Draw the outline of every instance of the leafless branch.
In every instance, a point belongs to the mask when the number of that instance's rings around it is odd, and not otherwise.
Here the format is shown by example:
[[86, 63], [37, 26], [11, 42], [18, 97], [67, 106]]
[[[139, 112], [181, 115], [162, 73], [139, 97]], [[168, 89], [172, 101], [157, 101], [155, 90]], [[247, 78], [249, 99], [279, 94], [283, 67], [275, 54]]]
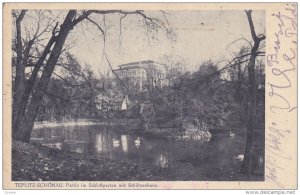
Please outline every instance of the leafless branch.
[[110, 68], [112, 72], [116, 77], [119, 81], [120, 80], [123, 85], [128, 89], [128, 87], [124, 81], [117, 75], [113, 69], [109, 59], [108, 58], [105, 52], [104, 55], [106, 59], [106, 61], [107, 61]]
[[236, 43], [237, 42], [243, 40], [241, 41], [246, 41], [250, 46], [251, 47], [252, 47], [252, 43], [243, 37], [241, 38], [240, 38], [228, 44], [226, 48], [227, 49], [232, 45]]
[[99, 24], [98, 24], [93, 20], [88, 17], [86, 17], [87, 20], [95, 25], [98, 29], [99, 30], [100, 30], [103, 36], [105, 42], [105, 32], [104, 31]]
[[71, 42], [73, 43], [71, 43], [67, 45], [62, 49], [61, 53], [63, 53], [68, 50], [74, 47], [75, 45], [75, 43]]
[[122, 19], [124, 19], [127, 15], [128, 14], [124, 14], [120, 16], [119, 23], [119, 42], [121, 45], [122, 39]]
[[67, 84], [73, 87], [76, 87], [83, 86], [83, 84], [73, 84], [65, 79], [56, 73], [54, 72], [52, 73], [62, 80]]

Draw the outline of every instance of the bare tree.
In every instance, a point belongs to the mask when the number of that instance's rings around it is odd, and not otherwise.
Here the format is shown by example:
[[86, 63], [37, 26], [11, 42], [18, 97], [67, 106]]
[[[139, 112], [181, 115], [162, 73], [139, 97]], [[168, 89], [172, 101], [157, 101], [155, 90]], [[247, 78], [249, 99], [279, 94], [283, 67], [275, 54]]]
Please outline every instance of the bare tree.
[[[28, 81], [25, 87], [23, 86], [22, 90], [18, 96], [19, 100], [14, 102], [14, 107], [15, 105], [17, 111], [15, 114], [13, 125], [13, 129], [15, 130], [19, 127], [16, 126], [18, 125], [20, 121], [22, 121], [25, 114], [26, 107], [31, 93], [33, 89], [34, 83], [37, 77], [39, 71], [43, 64], [46, 59], [47, 55], [52, 51], [50, 49], [56, 40], [55, 32], [57, 27], [57, 25], [56, 25], [53, 30], [52, 35], [49, 41], [45, 47], [44, 50], [38, 60], [33, 66], [34, 66], [34, 68]], [[25, 66], [22, 70], [24, 75]], [[17, 80], [18, 76], [16, 76]], [[23, 82], [25, 83], [25, 79]], [[25, 65], [26, 67], [26, 62]]]
[[257, 52], [260, 46], [261, 41], [262, 41], [266, 38], [265, 35], [257, 35], [256, 33], [251, 14], [253, 10], [247, 10], [245, 11], [248, 20], [252, 38], [254, 43], [251, 49], [250, 59], [249, 60], [248, 65], [248, 69], [249, 91], [248, 111], [247, 124], [247, 137], [245, 153], [243, 162], [242, 171], [248, 173], [248, 175], [251, 171], [253, 153], [254, 135], [254, 131], [256, 127], [256, 112], [257, 102], [256, 97], [257, 99], [256, 92], [257, 88], [255, 80], [255, 65], [257, 54]]
[[14, 103], [13, 112], [13, 123], [15, 123], [16, 117], [17, 108], [20, 103], [21, 98], [20, 98], [23, 92], [25, 84], [25, 66], [22, 61], [23, 59], [23, 54], [22, 50], [23, 46], [22, 41], [22, 34], [21, 23], [25, 15], [26, 11], [27, 10], [22, 10], [18, 16], [15, 12], [13, 14], [16, 19], [15, 25], [16, 25], [16, 51], [16, 77], [14, 85], [14, 92], [13, 99]]
[[[25, 79], [25, 70], [26, 64], [29, 64], [28, 57], [34, 43], [41, 34], [39, 30], [28, 43], [23, 56], [21, 53], [22, 48], [21, 31], [21, 23], [26, 13], [26, 10], [22, 10], [16, 20], [17, 40], [16, 39], [17, 51], [16, 89], [20, 89], [15, 97], [19, 97], [14, 100], [13, 127], [13, 137], [18, 140], [29, 142], [32, 129], [42, 100], [47, 88], [50, 79], [58, 62], [60, 56], [63, 51], [64, 46], [69, 33], [76, 25], [84, 20], [86, 20], [95, 24], [103, 35], [105, 45], [106, 28], [101, 27], [98, 23], [92, 20], [89, 16], [93, 14], [100, 15], [104, 20], [105, 25], [105, 16], [109, 14], [118, 14], [123, 19], [128, 15], [135, 15], [142, 18], [145, 22], [146, 26], [150, 28], [159, 28], [170, 34], [170, 28], [160, 19], [147, 16], [142, 10], [127, 11], [121, 10], [84, 10], [79, 12], [76, 10], [69, 10], [62, 23], [59, 27], [57, 22], [52, 29], [52, 34], [37, 60], [35, 64], [31, 75], [26, 84]], [[37, 81], [37, 76], [39, 71], [42, 71], [41, 78]], [[35, 89], [33, 91], [33, 84], [37, 82]], [[43, 70], [40, 69], [44, 66]]]

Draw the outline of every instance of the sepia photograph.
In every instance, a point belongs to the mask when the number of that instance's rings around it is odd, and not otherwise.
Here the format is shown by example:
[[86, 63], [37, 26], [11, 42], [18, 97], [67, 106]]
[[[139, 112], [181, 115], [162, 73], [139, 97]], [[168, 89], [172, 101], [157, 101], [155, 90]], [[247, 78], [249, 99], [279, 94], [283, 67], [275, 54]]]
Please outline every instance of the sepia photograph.
[[207, 181], [264, 180], [264, 156], [265, 60], [265, 12], [260, 10], [200, 11], [178, 11], [110, 10], [13, 10], [12, 48], [13, 114], [12, 181], [58, 181], [95, 180], [100, 181], [121, 180], [174, 180], [185, 181], [202, 180]]
[[[285, 152], [286, 141], [295, 145], [293, 129], [295, 122], [289, 122], [290, 126], [283, 126], [280, 119], [276, 120], [272, 114], [280, 112], [282, 116], [295, 113], [294, 102], [281, 93], [283, 88], [267, 79], [280, 76], [281, 85], [287, 82], [282, 80], [296, 81], [287, 74], [296, 69], [279, 70], [278, 65], [290, 65], [295, 58], [288, 57], [294, 49], [285, 47], [294, 35], [288, 25], [293, 21], [291, 16], [284, 12], [272, 12], [267, 7], [243, 6], [223, 9], [223, 4], [198, 8], [185, 7], [173, 9], [167, 6], [155, 7], [136, 6], [112, 4], [95, 6], [84, 4], [76, 6], [55, 6], [30, 8], [26, 4], [22, 6], [9, 6], [5, 22], [9, 46], [4, 76], [6, 89], [4, 93], [4, 105], [8, 105], [6, 125], [4, 151], [8, 156], [4, 166], [9, 181], [14, 182], [14, 187], [93, 188], [117, 188], [126, 187], [114, 182], [126, 182], [127, 189], [139, 187], [150, 188], [177, 188], [175, 183], [158, 183], [169, 182], [209, 182], [241, 182], [268, 182], [284, 189], [280, 174], [290, 168], [281, 165], [290, 161], [293, 150]], [[267, 22], [276, 21], [272, 28], [282, 30], [272, 34]], [[295, 6], [286, 4], [285, 11], [294, 14]], [[191, 183], [187, 187], [183, 184], [180, 188], [201, 188]], [[75, 183], [60, 183], [58, 182], [96, 182], [82, 185]], [[28, 182], [38, 182], [31, 187]], [[288, 100], [289, 106], [286, 111], [285, 105]], [[281, 104], [272, 104], [274, 99]], [[265, 96], [271, 99], [268, 103]], [[298, 44], [292, 41], [290, 45]]]

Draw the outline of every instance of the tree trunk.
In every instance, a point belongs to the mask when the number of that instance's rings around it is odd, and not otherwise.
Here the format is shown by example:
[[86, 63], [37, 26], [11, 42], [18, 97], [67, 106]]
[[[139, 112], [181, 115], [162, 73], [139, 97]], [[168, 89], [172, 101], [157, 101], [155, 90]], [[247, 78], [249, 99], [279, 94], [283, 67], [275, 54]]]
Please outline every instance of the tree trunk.
[[63, 46], [68, 35], [73, 26], [72, 21], [76, 14], [76, 10], [72, 10], [68, 12], [68, 13], [62, 25], [56, 42], [43, 72], [39, 83], [34, 93], [33, 94], [25, 115], [23, 119], [19, 122], [17, 135], [14, 137], [17, 139], [25, 142], [29, 142], [31, 134], [32, 129], [34, 125], [34, 122], [38, 112], [40, 104], [45, 93], [49, 81], [62, 50]]
[[41, 66], [43, 65], [44, 60], [45, 60], [47, 55], [50, 53], [50, 49], [56, 39], [57, 38], [53, 35], [46, 46], [41, 57], [39, 59], [37, 63], [35, 64], [34, 69], [29, 80], [27, 82], [24, 92], [20, 101], [20, 103], [15, 114], [15, 120], [13, 124], [13, 128], [15, 132], [18, 132], [18, 129], [20, 122], [24, 120], [26, 108], [28, 104], [30, 95], [33, 89], [34, 83]]
[[245, 11], [247, 16], [251, 32], [252, 38], [254, 42], [254, 44], [252, 48], [251, 49], [251, 53], [249, 62], [248, 66], [249, 88], [248, 110], [247, 125], [247, 136], [245, 152], [242, 168], [242, 171], [248, 174], [252, 173], [251, 172], [252, 164], [253, 153], [254, 137], [254, 132], [256, 125], [256, 91], [255, 72], [255, 68], [256, 52], [257, 52], [261, 41], [265, 39], [265, 36], [257, 37], [253, 23], [251, 15], [251, 10], [247, 11]]
[[244, 171], [249, 174], [251, 171], [252, 160], [253, 150], [254, 136], [254, 132], [256, 125], [256, 119], [255, 121], [256, 115], [256, 91], [255, 74], [254, 76], [255, 68], [255, 53], [252, 57], [252, 54], [248, 65], [249, 89], [248, 109], [247, 128], [247, 136], [245, 153], [243, 163], [243, 168], [242, 166], [243, 171]]
[[[21, 23], [25, 15], [26, 11], [27, 10], [22, 10], [19, 16], [17, 17], [16, 22], [16, 48], [17, 52], [16, 67], [16, 74], [13, 91], [13, 111], [12, 116], [13, 124], [15, 124], [17, 119], [16, 114], [20, 105], [21, 99], [21, 97], [23, 93], [25, 85], [25, 64], [23, 63], [22, 40], [21, 38], [22, 34], [21, 27]], [[13, 127], [13, 135], [15, 134], [15, 130]]]

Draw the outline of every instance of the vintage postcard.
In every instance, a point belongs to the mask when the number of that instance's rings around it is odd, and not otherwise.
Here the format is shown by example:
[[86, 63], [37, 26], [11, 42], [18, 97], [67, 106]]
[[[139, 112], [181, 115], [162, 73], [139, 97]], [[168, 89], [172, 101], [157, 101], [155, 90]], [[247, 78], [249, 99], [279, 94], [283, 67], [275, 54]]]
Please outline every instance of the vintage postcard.
[[297, 40], [298, 36], [297, 3], [3, 3], [3, 183], [3, 189], [218, 189], [269, 189], [292, 190], [297, 188]]

